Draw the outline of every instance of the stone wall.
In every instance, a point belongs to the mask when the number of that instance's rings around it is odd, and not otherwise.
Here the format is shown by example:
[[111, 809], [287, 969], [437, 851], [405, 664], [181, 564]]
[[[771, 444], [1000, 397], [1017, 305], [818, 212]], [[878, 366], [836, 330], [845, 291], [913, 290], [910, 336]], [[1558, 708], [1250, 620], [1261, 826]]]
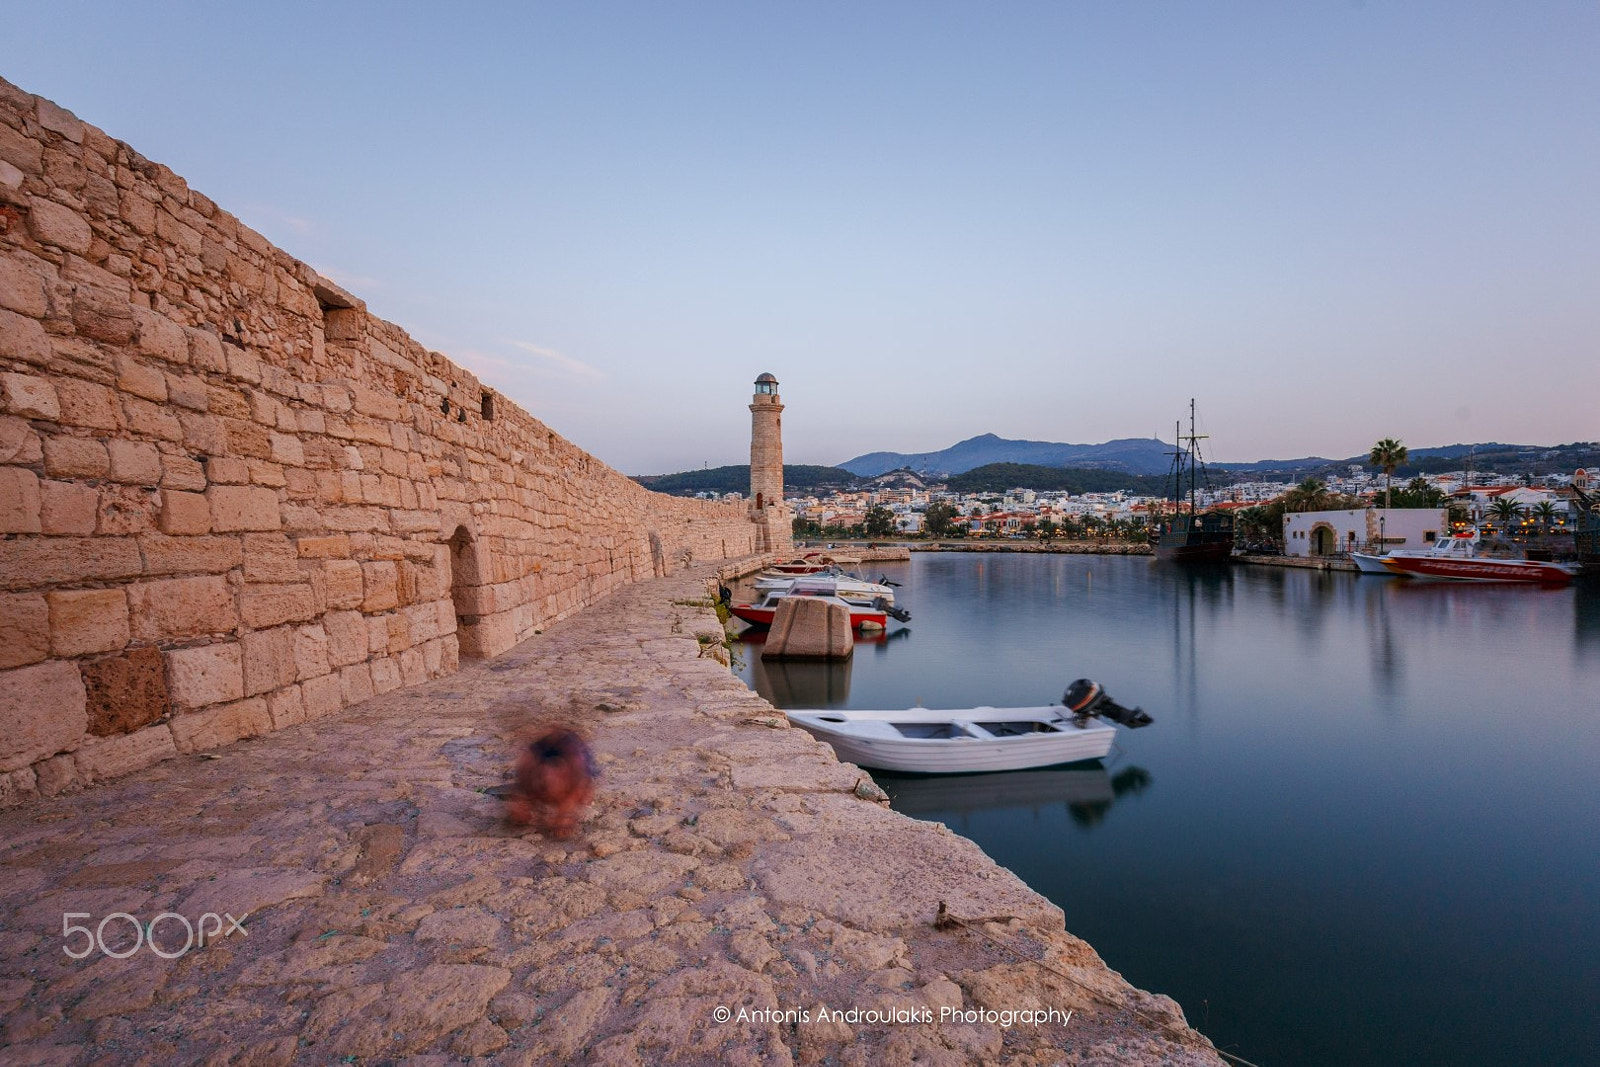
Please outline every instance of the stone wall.
[[362, 302], [265, 240], [172, 173], [55, 105], [0, 81], [0, 802], [64, 789], [327, 714], [374, 695], [455, 671], [459, 656], [492, 656], [633, 580], [669, 573], [688, 559], [741, 557], [755, 550], [755, 531], [742, 506], [676, 499], [648, 492], [563, 439], [457, 365], [367, 312]]

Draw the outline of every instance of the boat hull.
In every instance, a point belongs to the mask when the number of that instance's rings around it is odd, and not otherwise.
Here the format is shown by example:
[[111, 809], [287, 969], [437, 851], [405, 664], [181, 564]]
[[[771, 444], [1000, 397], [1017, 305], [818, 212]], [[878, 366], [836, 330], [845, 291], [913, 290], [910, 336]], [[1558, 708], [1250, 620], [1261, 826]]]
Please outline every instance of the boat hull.
[[1162, 561], [1186, 564], [1221, 564], [1229, 561], [1233, 546], [1231, 540], [1208, 543], [1192, 544], [1187, 543], [1170, 545], [1157, 543], [1154, 548], [1155, 558]]
[[1576, 569], [1568, 565], [1541, 561], [1476, 558], [1459, 559], [1420, 557], [1391, 556], [1386, 558], [1385, 566], [1393, 573], [1416, 579], [1478, 582], [1535, 584], [1545, 586], [1563, 586], [1570, 583]]
[[[728, 609], [731, 614], [752, 625], [770, 628], [775, 618], [777, 607], [764, 607], [748, 604], [729, 604]], [[861, 608], [851, 605], [849, 609], [852, 629], [875, 630], [886, 629], [888, 616], [884, 611]]]
[[1359, 573], [1382, 576], [1392, 576], [1396, 573], [1388, 568], [1387, 562], [1393, 556], [1350, 552], [1349, 557], [1355, 564]]
[[[869, 768], [912, 773], [935, 774], [1020, 770], [1104, 758], [1113, 743], [1116, 727], [1094, 718], [1078, 725], [1063, 708], [1057, 706], [1040, 708], [976, 708], [956, 712], [915, 709], [892, 711], [787, 711], [790, 721], [830, 744], [841, 760]], [[946, 736], [911, 736], [918, 733], [938, 734], [947, 730]]]

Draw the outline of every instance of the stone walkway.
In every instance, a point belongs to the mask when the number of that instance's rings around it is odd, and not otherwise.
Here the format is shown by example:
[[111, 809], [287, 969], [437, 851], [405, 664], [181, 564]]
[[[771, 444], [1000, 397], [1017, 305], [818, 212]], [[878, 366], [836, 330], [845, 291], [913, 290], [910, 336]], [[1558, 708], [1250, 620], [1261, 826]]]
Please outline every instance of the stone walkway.
[[[340, 715], [198, 756], [180, 757], [108, 785], [0, 813], [0, 1057], [9, 1065], [103, 1063], [561, 1062], [1221, 1064], [1169, 1000], [1132, 989], [1063, 928], [1062, 914], [960, 836], [889, 812], [869, 779], [778, 716], [706, 653], [720, 634], [699, 573], [637, 585], [491, 661], [470, 663], [456, 676], [373, 699]], [[578, 724], [591, 735], [604, 778], [579, 836], [563, 843], [507, 827], [489, 790], [503, 782], [518, 733], [551, 721]], [[244, 930], [183, 952], [184, 926], [209, 913], [242, 921]], [[1054, 1020], [1002, 1026], [982, 1013], [1057, 1008]], [[821, 1010], [902, 1011], [899, 1023], [822, 1016]], [[933, 926], [940, 902], [973, 925]], [[154, 952], [120, 913], [156, 927]]]

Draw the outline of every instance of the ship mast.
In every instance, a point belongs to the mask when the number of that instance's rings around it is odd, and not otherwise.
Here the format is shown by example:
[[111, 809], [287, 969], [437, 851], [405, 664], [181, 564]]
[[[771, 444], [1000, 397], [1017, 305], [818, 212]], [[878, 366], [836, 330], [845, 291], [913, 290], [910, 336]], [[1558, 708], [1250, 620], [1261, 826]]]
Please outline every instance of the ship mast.
[[1197, 489], [1197, 474], [1196, 467], [1199, 461], [1198, 440], [1209, 438], [1209, 435], [1199, 435], [1195, 433], [1195, 401], [1191, 397], [1190, 408], [1190, 433], [1185, 438], [1187, 443], [1186, 450], [1189, 461], [1189, 512], [1192, 517], [1196, 512], [1195, 494]]

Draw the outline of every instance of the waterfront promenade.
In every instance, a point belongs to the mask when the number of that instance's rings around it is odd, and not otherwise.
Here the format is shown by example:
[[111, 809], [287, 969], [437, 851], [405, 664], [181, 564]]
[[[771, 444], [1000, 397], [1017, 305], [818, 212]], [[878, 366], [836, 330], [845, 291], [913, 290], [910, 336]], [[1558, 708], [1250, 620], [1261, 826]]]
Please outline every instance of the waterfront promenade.
[[[1132, 989], [1064, 929], [1062, 913], [959, 836], [888, 811], [868, 778], [795, 729], [714, 659], [720, 637], [702, 569], [630, 587], [492, 660], [467, 662], [457, 675], [380, 696], [330, 717], [204, 754], [178, 757], [106, 785], [0, 812], [0, 1035], [8, 1064], [159, 1063], [287, 1064], [369, 1060], [602, 1063], [707, 1062], [1221, 1064], [1168, 999]], [[591, 734], [603, 777], [591, 812], [575, 839], [559, 843], [507, 827], [489, 790], [502, 783], [518, 732], [548, 722], [576, 723]], [[183, 926], [211, 912], [243, 921], [243, 932], [182, 952]], [[63, 923], [98, 930], [112, 953], [134, 946], [131, 921], [159, 922], [155, 939], [119, 959]], [[825, 1018], [822, 1011], [899, 1012], [899, 1023]], [[1000, 1013], [1051, 1010], [1051, 1021], [999, 1026]], [[935, 927], [940, 902], [965, 923]]]

